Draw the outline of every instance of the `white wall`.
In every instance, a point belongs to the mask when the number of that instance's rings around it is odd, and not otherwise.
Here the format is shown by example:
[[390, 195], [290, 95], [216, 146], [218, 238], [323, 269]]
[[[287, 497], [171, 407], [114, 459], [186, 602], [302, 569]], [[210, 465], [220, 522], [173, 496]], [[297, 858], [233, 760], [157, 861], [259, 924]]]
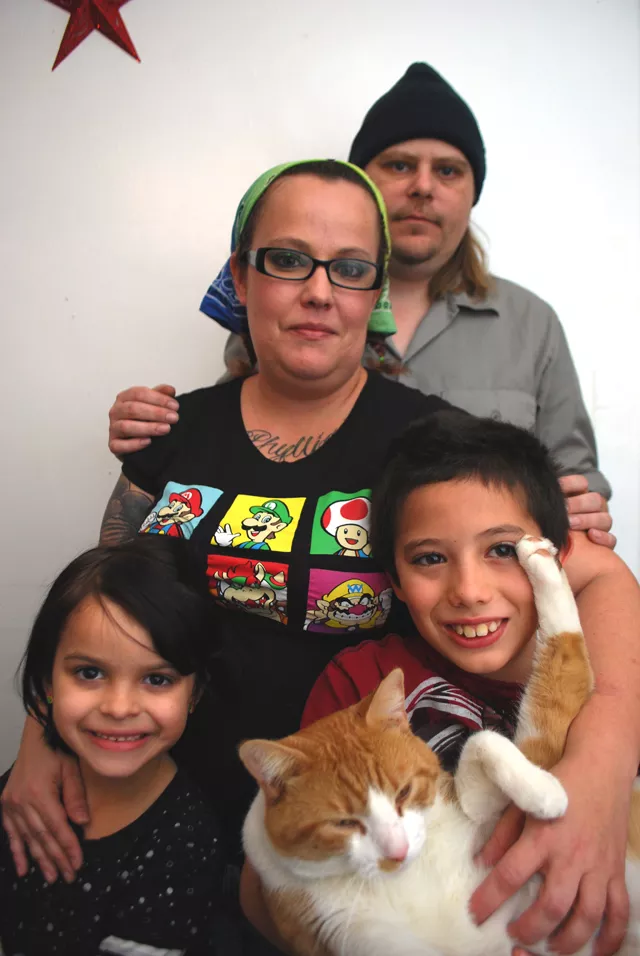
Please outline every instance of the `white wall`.
[[417, 59], [428, 60], [472, 103], [487, 141], [489, 175], [475, 221], [489, 234], [493, 270], [531, 287], [556, 306], [567, 330], [599, 439], [603, 467], [615, 488], [614, 511], [622, 556], [639, 572], [640, 395], [637, 377], [640, 239], [640, 17], [636, 0], [395, 0], [323, 0], [322, 4], [277, 5], [259, 0], [132, 0], [121, 11], [142, 60], [141, 66], [95, 32], [54, 72], [50, 71], [68, 16], [44, 0], [0, 0], [0, 167], [2, 338], [2, 547], [0, 585], [0, 769], [13, 756], [22, 717], [10, 681], [45, 584], [72, 556], [95, 541], [101, 514], [119, 468], [106, 449], [106, 412], [116, 391], [131, 383], [173, 382], [181, 391], [213, 382], [221, 370], [222, 332], [198, 312], [200, 298], [225, 254], [236, 202], [253, 177], [275, 161], [312, 155], [345, 155], [367, 107]]

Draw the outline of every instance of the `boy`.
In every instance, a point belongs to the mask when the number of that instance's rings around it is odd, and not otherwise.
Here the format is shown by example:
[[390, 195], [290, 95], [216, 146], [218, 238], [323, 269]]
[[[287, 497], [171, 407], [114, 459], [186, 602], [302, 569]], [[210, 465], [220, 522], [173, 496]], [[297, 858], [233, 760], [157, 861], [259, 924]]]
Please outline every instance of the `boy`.
[[[447, 769], [454, 767], [466, 737], [479, 728], [493, 728], [511, 734], [522, 685], [529, 675], [537, 618], [531, 588], [515, 554], [515, 544], [524, 534], [541, 535], [555, 543], [575, 594], [600, 593], [619, 572], [620, 561], [612, 554], [604, 571], [593, 558], [593, 548], [581, 535], [569, 542], [567, 517], [552, 460], [536, 438], [515, 426], [450, 410], [435, 413], [428, 421], [411, 426], [391, 447], [386, 467], [373, 499], [372, 551], [389, 572], [395, 590], [414, 620], [402, 637], [394, 635], [344, 650], [329, 663], [313, 687], [302, 718], [303, 727], [368, 695], [390, 671], [399, 666], [404, 670], [407, 711], [414, 731], [431, 746]], [[545, 879], [538, 900], [510, 927], [515, 937], [532, 944], [551, 934], [571, 908], [572, 914], [553, 938], [559, 952], [575, 952], [601, 924], [600, 953], [616, 952], [626, 931], [627, 915], [624, 881], [624, 853], [631, 786], [637, 765], [635, 745], [624, 748], [624, 772], [599, 768], [584, 788], [584, 750], [594, 759], [620, 757], [619, 738], [598, 748], [585, 748], [585, 738], [594, 734], [593, 705], [613, 698], [614, 685], [601, 677], [602, 686], [575, 723], [557, 773], [569, 793], [569, 811], [562, 821], [546, 824], [527, 820], [523, 831], [509, 818], [509, 839], [483, 851], [484, 863], [493, 868], [469, 903], [475, 919], [482, 923], [536, 871]], [[255, 871], [245, 864], [240, 897], [246, 916], [269, 938], [276, 941]], [[603, 662], [595, 642], [591, 650], [597, 686]], [[635, 581], [623, 599], [630, 607], [637, 605]], [[609, 628], [612, 622], [603, 617], [602, 627]]]
[[391, 577], [396, 594], [406, 604], [414, 624], [407, 636], [390, 635], [381, 642], [369, 641], [343, 651], [331, 661], [314, 686], [303, 714], [303, 727], [368, 695], [391, 670], [400, 665], [405, 673], [406, 705], [413, 730], [431, 746], [447, 769], [453, 769], [467, 735], [485, 727], [512, 734], [522, 685], [528, 677], [537, 618], [530, 585], [518, 562], [514, 545], [524, 533], [547, 537], [557, 546], [563, 559], [568, 552], [568, 518], [553, 463], [536, 438], [511, 424], [445, 411], [413, 426], [396, 442], [374, 498], [373, 549]]

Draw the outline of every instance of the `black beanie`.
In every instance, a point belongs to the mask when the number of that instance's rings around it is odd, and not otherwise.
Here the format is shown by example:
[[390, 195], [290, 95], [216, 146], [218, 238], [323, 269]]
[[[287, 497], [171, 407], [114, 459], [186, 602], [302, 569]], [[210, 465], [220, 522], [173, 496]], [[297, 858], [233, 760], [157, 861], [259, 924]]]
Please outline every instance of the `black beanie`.
[[392, 145], [414, 139], [435, 139], [451, 144], [463, 153], [471, 165], [475, 183], [475, 203], [479, 199], [486, 172], [484, 144], [475, 117], [465, 102], [437, 71], [425, 63], [413, 63], [400, 80], [370, 108], [352, 145], [349, 160], [362, 169], [377, 155]]

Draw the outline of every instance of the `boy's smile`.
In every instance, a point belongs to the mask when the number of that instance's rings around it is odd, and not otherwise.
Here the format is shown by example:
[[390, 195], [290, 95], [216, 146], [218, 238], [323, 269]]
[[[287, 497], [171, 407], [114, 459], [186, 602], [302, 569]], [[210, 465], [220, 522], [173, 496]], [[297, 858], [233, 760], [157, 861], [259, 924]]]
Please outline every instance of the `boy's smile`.
[[406, 602], [418, 631], [429, 644], [463, 670], [504, 680], [525, 681], [528, 675], [532, 650], [530, 642], [538, 623], [531, 588], [516, 556], [515, 545], [524, 534], [541, 535], [541, 531], [524, 506], [524, 496], [503, 486], [487, 486], [475, 479], [444, 482], [417, 488], [408, 496], [400, 515], [395, 553], [398, 582], [395, 592]]
[[502, 637], [508, 620], [504, 618], [477, 618], [475, 619], [464, 619], [453, 622], [446, 622], [444, 626], [450, 631], [451, 637], [454, 641], [464, 647], [468, 647], [472, 641], [475, 649], [489, 646], [497, 642]]

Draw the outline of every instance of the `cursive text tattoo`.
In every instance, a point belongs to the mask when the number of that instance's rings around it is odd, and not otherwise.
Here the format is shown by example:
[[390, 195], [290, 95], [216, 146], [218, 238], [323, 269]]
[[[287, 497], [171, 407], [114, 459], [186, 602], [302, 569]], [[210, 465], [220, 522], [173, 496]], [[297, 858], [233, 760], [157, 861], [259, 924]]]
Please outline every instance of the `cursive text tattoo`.
[[125, 476], [121, 475], [116, 484], [106, 507], [102, 522], [100, 534], [100, 544], [113, 545], [135, 538], [143, 521], [149, 510], [154, 498], [131, 483]]
[[310, 456], [326, 443], [333, 436], [333, 432], [326, 434], [322, 432], [317, 435], [301, 436], [296, 442], [285, 442], [277, 435], [262, 429], [254, 429], [247, 432], [252, 443], [262, 454], [270, 460], [277, 462], [295, 461]]

